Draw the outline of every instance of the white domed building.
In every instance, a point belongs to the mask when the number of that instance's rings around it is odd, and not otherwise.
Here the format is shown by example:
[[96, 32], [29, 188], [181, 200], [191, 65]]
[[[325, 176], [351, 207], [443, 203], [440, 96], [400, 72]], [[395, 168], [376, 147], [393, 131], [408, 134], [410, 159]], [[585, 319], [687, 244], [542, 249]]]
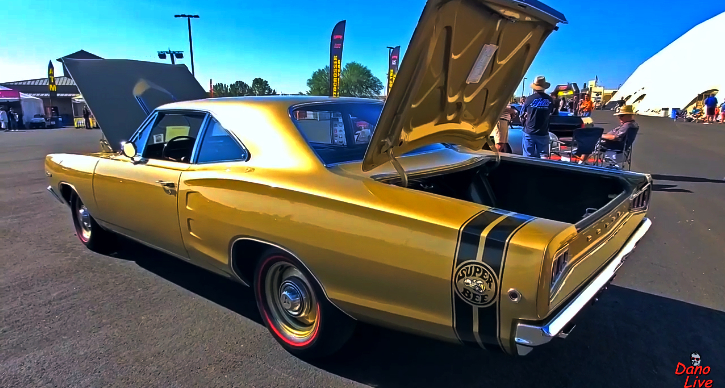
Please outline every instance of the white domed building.
[[[712, 93], [716, 93], [719, 101], [725, 101], [725, 52], [721, 45], [725, 23], [725, 12], [724, 12], [696, 26], [639, 66], [611, 99], [612, 104], [624, 97], [626, 104], [634, 105], [637, 114], [655, 116], [668, 116], [672, 109], [691, 109], [698, 105]], [[715, 37], [712, 48], [704, 52], [702, 43]]]

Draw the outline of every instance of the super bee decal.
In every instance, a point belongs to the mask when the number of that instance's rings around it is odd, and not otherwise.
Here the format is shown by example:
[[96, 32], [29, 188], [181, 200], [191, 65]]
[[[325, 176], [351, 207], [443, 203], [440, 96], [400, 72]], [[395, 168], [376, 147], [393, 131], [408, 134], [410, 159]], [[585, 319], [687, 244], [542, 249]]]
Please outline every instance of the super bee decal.
[[515, 233], [534, 218], [516, 213], [505, 213], [492, 210], [482, 212], [468, 220], [461, 229], [452, 272], [453, 322], [454, 330], [463, 344], [489, 349], [502, 350], [499, 340], [499, 292], [508, 243]]
[[473, 306], [484, 307], [488, 306], [494, 303], [498, 289], [496, 276], [493, 271], [488, 265], [475, 261], [461, 263], [456, 271], [454, 277], [454, 288], [458, 296], [464, 299], [465, 301]]

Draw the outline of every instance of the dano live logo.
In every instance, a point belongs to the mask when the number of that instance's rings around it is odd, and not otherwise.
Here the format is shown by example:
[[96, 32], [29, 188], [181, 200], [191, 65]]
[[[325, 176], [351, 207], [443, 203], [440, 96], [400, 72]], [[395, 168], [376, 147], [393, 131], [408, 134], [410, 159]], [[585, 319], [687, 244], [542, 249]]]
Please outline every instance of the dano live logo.
[[709, 378], [709, 375], [711, 370], [710, 366], [703, 366], [701, 358], [698, 352], [693, 352], [690, 356], [690, 367], [680, 362], [677, 363], [675, 373], [676, 375], [685, 377], [684, 388], [713, 388], [713, 380]]

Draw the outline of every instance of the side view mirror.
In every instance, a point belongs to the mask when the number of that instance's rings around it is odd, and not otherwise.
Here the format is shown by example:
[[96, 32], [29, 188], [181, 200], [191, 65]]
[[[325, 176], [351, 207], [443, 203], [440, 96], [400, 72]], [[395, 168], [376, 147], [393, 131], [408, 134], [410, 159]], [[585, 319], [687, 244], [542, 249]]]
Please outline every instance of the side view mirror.
[[123, 155], [129, 158], [133, 159], [137, 154], [137, 150], [135, 144], [132, 142], [123, 142], [121, 151]]

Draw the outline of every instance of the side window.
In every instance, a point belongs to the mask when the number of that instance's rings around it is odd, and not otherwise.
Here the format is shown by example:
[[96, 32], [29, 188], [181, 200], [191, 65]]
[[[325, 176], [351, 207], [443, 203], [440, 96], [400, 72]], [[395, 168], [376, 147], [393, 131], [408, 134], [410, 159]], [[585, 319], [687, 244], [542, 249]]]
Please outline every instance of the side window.
[[221, 125], [216, 119], [210, 118], [208, 126], [198, 150], [197, 163], [209, 163], [225, 161], [243, 160], [247, 160], [248, 154], [247, 150], [242, 147], [238, 143]]
[[305, 136], [309, 142], [331, 145], [347, 145], [345, 130], [342, 113], [334, 111], [305, 111], [299, 110], [295, 112], [295, 118], [299, 129]]
[[191, 156], [197, 136], [205, 117], [204, 113], [159, 113], [151, 128], [149, 133], [139, 138], [139, 141], [144, 141], [142, 157], [150, 159], [158, 159], [167, 160], [185, 163], [190, 163]]

